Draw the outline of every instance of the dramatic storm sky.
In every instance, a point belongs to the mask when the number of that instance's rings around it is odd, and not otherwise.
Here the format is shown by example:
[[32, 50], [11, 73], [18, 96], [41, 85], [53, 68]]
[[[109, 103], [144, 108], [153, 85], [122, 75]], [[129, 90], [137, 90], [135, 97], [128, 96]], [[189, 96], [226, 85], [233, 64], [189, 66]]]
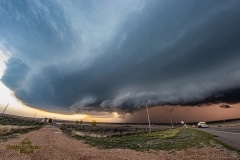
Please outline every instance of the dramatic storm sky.
[[67, 110], [77, 112], [94, 111], [106, 111], [131, 112], [146, 105], [153, 106], [163, 104], [178, 104], [201, 103], [207, 101], [223, 101], [240, 102], [240, 96], [240, 0], [217, 0], [213, 1], [205, 0], [105, 0], [54, 1], [26, 0], [21, 1], [9, 0], [0, 0], [0, 49], [7, 57], [5, 70], [1, 80], [6, 86], [14, 92], [15, 96], [25, 104], [34, 107], [49, 110]]

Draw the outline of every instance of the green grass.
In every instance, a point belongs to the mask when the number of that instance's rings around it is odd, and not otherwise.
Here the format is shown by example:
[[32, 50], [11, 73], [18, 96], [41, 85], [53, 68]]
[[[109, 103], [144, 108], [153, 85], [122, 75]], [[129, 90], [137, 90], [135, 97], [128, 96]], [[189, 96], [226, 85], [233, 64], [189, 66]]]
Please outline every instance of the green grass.
[[17, 136], [18, 134], [22, 134], [27, 133], [31, 131], [37, 130], [43, 127], [39, 125], [40, 126], [35, 125], [37, 126], [29, 126], [27, 127], [26, 125], [26, 128], [20, 128], [22, 127], [16, 128], [16, 126], [13, 128], [9, 127], [11, 126], [6, 127], [2, 127], [1, 125], [0, 129], [0, 141], [5, 141], [11, 138], [13, 138]]
[[74, 137], [78, 139], [83, 140], [88, 144], [102, 148], [126, 148], [140, 151], [153, 149], [154, 150], [180, 150], [195, 146], [197, 147], [201, 147], [205, 145], [211, 145], [214, 143], [210, 143], [216, 140], [209, 134], [191, 129], [187, 128], [178, 128], [176, 129], [170, 129], [154, 132], [148, 133], [144, 133], [131, 135], [115, 137], [107, 137], [99, 138], [84, 136], [86, 137], [74, 136]]
[[0, 141], [4, 141], [10, 138], [16, 137], [18, 134], [22, 134], [27, 133], [34, 130], [41, 129], [39, 128], [43, 127], [44, 123], [39, 122], [30, 120], [24, 120], [15, 118], [5, 117], [0, 117]]
[[14, 125], [23, 126], [38, 125], [44, 125], [44, 123], [36, 121], [30, 120], [25, 120], [16, 118], [8, 117], [0, 117], [0, 125]]

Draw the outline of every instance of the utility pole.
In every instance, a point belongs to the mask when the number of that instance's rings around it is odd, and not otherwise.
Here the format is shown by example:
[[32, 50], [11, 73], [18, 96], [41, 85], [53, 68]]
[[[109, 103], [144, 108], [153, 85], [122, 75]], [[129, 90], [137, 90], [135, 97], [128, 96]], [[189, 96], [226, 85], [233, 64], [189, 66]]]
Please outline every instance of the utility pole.
[[3, 117], [6, 110], [9, 105], [9, 102], [3, 111], [2, 116]]
[[147, 113], [148, 117], [149, 129], [150, 133], [151, 131], [150, 119], [148, 110], [148, 106], [146, 105]]
[[173, 129], [173, 125], [171, 117], [170, 120], [170, 121]]

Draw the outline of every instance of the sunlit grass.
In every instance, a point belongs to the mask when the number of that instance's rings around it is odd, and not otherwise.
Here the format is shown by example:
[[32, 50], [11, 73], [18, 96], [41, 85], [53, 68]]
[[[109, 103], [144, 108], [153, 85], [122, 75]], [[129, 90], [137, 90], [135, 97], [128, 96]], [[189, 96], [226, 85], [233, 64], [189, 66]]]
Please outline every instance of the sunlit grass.
[[15, 118], [5, 117], [0, 117], [0, 140], [6, 140], [13, 137], [17, 136], [19, 134], [27, 133], [27, 132], [39, 129], [43, 126], [43, 123], [35, 121], [28, 120], [24, 120]]
[[186, 149], [191, 147], [195, 147], [200, 148], [206, 146], [213, 146], [217, 144], [217, 143], [212, 135], [203, 132], [188, 128], [176, 128], [174, 129], [166, 129], [159, 131], [144, 133], [138, 133], [129, 135], [119, 136], [100, 137], [80, 136], [72, 136], [80, 140], [83, 140], [84, 142], [93, 146], [96, 146], [100, 148], [126, 148], [130, 149], [143, 151], [152, 149], [153, 150], [179, 150]]
[[33, 126], [19, 126], [5, 125], [0, 125], [0, 135], [8, 134], [9, 133], [19, 130], [28, 129], [26, 128], [30, 128]]

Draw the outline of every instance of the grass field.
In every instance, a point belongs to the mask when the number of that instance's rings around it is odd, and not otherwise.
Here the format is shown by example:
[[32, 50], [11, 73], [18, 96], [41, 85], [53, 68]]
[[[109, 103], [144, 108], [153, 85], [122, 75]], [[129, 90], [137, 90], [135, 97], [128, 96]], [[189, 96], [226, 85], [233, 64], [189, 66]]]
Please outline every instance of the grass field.
[[89, 136], [83, 135], [85, 136], [72, 135], [70, 131], [64, 133], [77, 139], [82, 140], [86, 143], [96, 147], [105, 148], [126, 148], [140, 151], [149, 150], [179, 150], [186, 149], [192, 147], [198, 147], [200, 148], [206, 146], [214, 146], [219, 145], [219, 142], [214, 139], [214, 137], [209, 134], [203, 132], [188, 128], [176, 128], [172, 129], [163, 129], [159, 131], [139, 133], [120, 136], [95, 137]]
[[43, 123], [41, 122], [31, 120], [27, 120], [15, 118], [9, 117], [0, 117], [0, 125], [12, 125], [23, 126], [38, 125], [43, 125]]
[[10, 138], [14, 137], [18, 134], [23, 133], [27, 133], [27, 132], [41, 128], [43, 125], [43, 123], [34, 121], [24, 120], [13, 118], [5, 117], [1, 117], [0, 120], [0, 140], [6, 140]]
[[[66, 124], [62, 124], [60, 128], [65, 132], [69, 134], [73, 133], [78, 133], [84, 135], [96, 135], [100, 137], [110, 137], [117, 136], [130, 135], [142, 133], [146, 133], [149, 131], [148, 127], [144, 126], [123, 125], [100, 125], [96, 126], [86, 125]], [[164, 129], [160, 127], [156, 127], [151, 129], [153, 130], [151, 131], [158, 131]]]
[[19, 126], [5, 125], [0, 125], [0, 135], [8, 134], [6, 133], [12, 132], [16, 130], [20, 130], [30, 128], [29, 126]]
[[87, 144], [104, 148], [127, 148], [137, 150], [151, 150], [149, 149], [158, 150], [177, 150], [186, 149], [193, 146], [201, 147], [205, 145], [211, 145], [211, 142], [213, 142], [212, 136], [207, 134], [190, 129], [183, 129], [180, 128], [176, 129], [170, 129], [162, 131], [147, 133], [118, 137], [113, 137], [109, 138], [109, 137], [104, 138], [84, 137], [76, 137], [76, 138], [84, 140]]

